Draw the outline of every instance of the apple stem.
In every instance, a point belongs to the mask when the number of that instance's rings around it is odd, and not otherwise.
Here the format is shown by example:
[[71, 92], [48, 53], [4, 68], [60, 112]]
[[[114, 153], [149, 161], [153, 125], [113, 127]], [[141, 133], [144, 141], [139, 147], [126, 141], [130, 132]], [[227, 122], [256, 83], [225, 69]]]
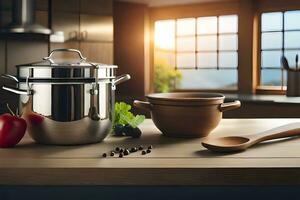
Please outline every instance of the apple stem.
[[6, 104], [7, 108], [12, 116], [17, 116], [15, 114], [11, 109], [8, 103]]

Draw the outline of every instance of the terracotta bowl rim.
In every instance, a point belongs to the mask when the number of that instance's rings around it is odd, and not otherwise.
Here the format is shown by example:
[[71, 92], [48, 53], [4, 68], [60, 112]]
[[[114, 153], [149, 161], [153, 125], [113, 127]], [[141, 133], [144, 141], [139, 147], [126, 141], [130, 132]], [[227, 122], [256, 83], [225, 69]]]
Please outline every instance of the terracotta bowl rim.
[[[225, 98], [224, 94], [218, 93], [198, 92], [170, 92], [168, 93], [156, 93], [148, 94], [146, 97], [150, 100], [173, 101], [178, 102], [192, 101], [195, 102], [211, 101], [224, 100]], [[167, 95], [179, 95], [176, 97], [177, 96], [172, 97]], [[187, 96], [186, 98], [184, 95], [185, 93]], [[196, 97], [190, 97], [194, 95]], [[200, 96], [203, 95], [202, 97]]]

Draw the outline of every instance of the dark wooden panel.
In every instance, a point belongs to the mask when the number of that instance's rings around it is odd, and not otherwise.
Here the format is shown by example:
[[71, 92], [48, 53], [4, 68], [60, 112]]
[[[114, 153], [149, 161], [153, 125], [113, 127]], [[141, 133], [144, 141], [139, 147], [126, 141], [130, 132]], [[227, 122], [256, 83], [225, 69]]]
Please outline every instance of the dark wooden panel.
[[6, 73], [5, 72], [5, 68], [6, 70], [5, 63], [5, 42], [4, 40], [0, 40], [0, 74]]
[[118, 74], [129, 73], [133, 79], [119, 86], [117, 91], [119, 96], [133, 96], [137, 97], [145, 95], [145, 44], [145, 23], [147, 12], [147, 5], [123, 2], [115, 2], [114, 5], [114, 64], [119, 66], [118, 70]]
[[[0, 114], [7, 112], [8, 112], [6, 105], [7, 102], [14, 111], [15, 111], [17, 106], [18, 99], [18, 95], [15, 95], [11, 93], [5, 91], [1, 89], [0, 90]], [[6, 73], [6, 65], [5, 60], [6, 62], [5, 42], [6, 44], [5, 40], [0, 40], [0, 74], [2, 74]], [[16, 85], [14, 82], [5, 80], [6, 79], [0, 78], [0, 88], [2, 88], [2, 86], [7, 85], [12, 87], [16, 87]]]
[[81, 0], [80, 5], [80, 12], [84, 14], [102, 15], [112, 15], [113, 9], [113, 1], [111, 0]]
[[3, 27], [7, 25], [11, 20], [11, 0], [1, 0], [0, 3], [0, 27]]
[[36, 61], [42, 60], [42, 58], [48, 55], [48, 42], [40, 41], [22, 41], [8, 40], [7, 43], [7, 64], [8, 70], [6, 71], [10, 74], [16, 74], [16, 69], [15, 65], [19, 64], [23, 64]]
[[82, 40], [87, 41], [101, 41], [99, 42], [108, 41], [113, 41], [113, 17], [111, 16], [107, 16], [87, 15], [80, 15], [80, 29], [82, 36]]
[[45, 26], [43, 27], [48, 27], [48, 12], [46, 11], [36, 11], [36, 22], [39, 24]]
[[107, 43], [85, 42], [81, 42], [80, 44], [80, 48], [84, 56], [88, 58], [88, 60], [92, 60], [90, 61], [96, 62], [108, 64], [113, 64], [113, 43]]
[[52, 0], [52, 11], [54, 11], [53, 15], [55, 15], [55, 12], [58, 11], [66, 12], [77, 13], [78, 15], [79, 11], [79, 0]]
[[[36, 10], [43, 11], [48, 11], [48, 8], [49, 0], [37, 0], [36, 3]], [[63, 2], [62, 0], [61, 2]]]

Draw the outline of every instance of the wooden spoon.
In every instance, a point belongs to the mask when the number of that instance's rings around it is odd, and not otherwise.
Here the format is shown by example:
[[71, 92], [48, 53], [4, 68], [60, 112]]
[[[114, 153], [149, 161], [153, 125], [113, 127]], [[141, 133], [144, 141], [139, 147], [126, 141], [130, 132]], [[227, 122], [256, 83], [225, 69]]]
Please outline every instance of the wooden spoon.
[[299, 135], [300, 135], [300, 123], [298, 122], [296, 123], [292, 123], [285, 125], [256, 134], [241, 136], [232, 136], [216, 138], [209, 138], [205, 141], [202, 142], [202, 145], [206, 148], [212, 151], [219, 152], [233, 152], [246, 150], [248, 148], [258, 143], [269, 140], [288, 137]]

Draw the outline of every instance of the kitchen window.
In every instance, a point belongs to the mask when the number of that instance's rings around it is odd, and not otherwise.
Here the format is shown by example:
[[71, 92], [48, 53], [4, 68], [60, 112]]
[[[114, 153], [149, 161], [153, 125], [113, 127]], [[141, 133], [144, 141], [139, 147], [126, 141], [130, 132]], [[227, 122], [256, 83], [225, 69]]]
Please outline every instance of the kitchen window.
[[300, 10], [292, 10], [294, 11], [276, 12], [265, 12], [261, 14], [261, 51], [260, 58], [261, 62], [260, 69], [260, 86], [281, 86], [282, 90], [284, 85], [285, 87], [287, 78], [286, 71], [281, 68], [280, 60], [283, 55], [286, 57], [291, 67], [296, 67], [296, 55], [300, 53]]
[[180, 82], [174, 81], [175, 89], [181, 90], [196, 89], [213, 89], [236, 90], [238, 78], [237, 76], [238, 62], [238, 15], [223, 15], [219, 16], [209, 16], [194, 18], [184, 18], [155, 21], [155, 40], [154, 65], [157, 65], [161, 61], [181, 73], [182, 77]]

